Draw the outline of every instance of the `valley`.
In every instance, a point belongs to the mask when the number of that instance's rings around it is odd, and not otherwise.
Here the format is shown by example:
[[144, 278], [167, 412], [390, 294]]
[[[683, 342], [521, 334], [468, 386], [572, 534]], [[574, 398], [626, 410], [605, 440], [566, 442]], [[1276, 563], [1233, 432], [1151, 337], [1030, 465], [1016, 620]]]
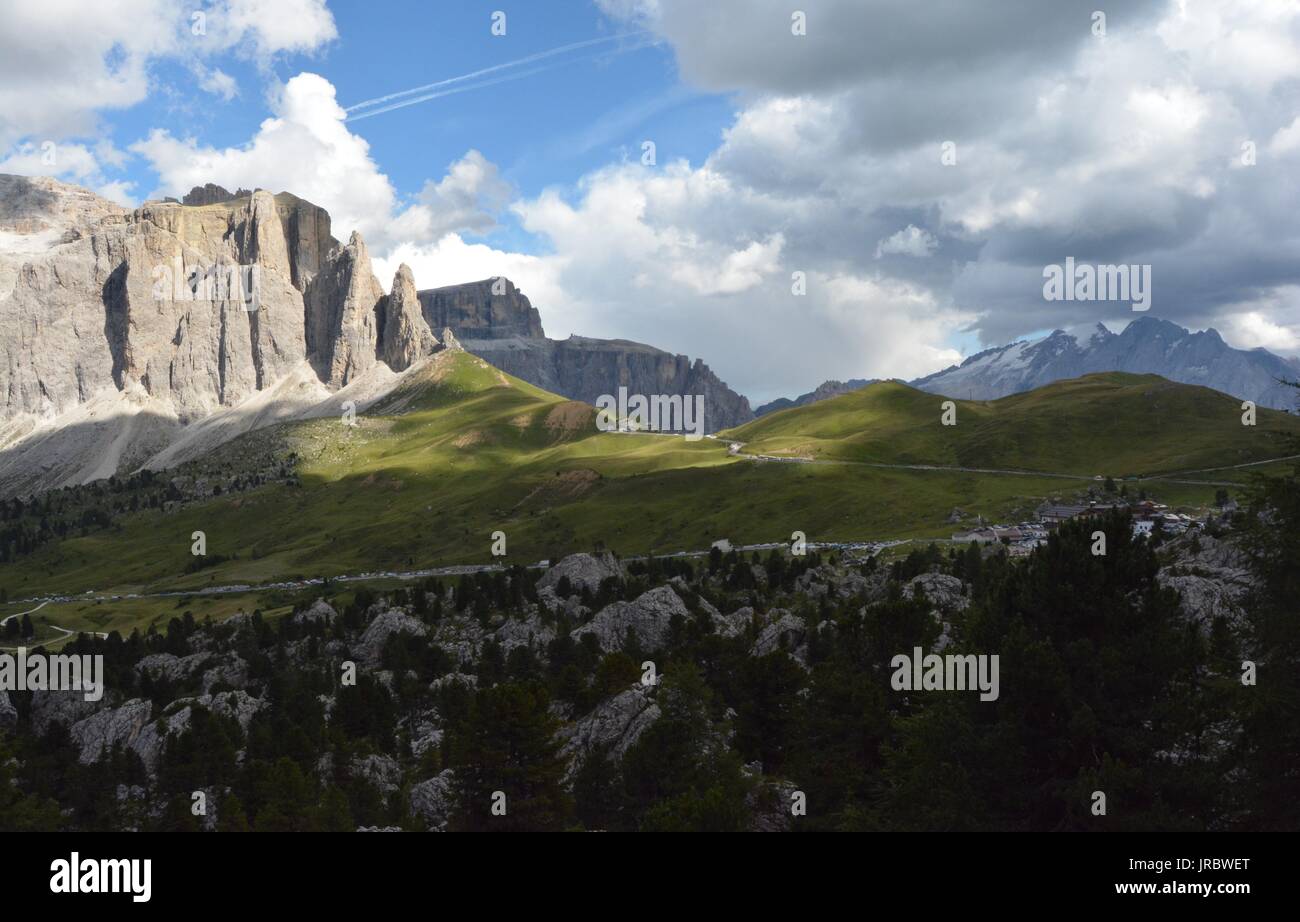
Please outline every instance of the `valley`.
[[[237, 482], [270, 465], [281, 475], [251, 489], [222, 491], [113, 517], [111, 525], [55, 541], [0, 567], [0, 584], [12, 600], [49, 599], [48, 621], [71, 630], [127, 630], [170, 618], [177, 609], [220, 618], [241, 610], [286, 611], [325, 581], [399, 585], [406, 579], [554, 560], [571, 553], [604, 546], [627, 558], [703, 553], [718, 539], [749, 546], [785, 543], [799, 530], [815, 543], [948, 539], [962, 521], [1023, 522], [1044, 499], [1070, 501], [1086, 496], [1104, 474], [1156, 496], [1171, 507], [1192, 512], [1210, 507], [1218, 488], [1245, 484], [1250, 466], [1277, 465], [1285, 456], [1285, 437], [1300, 433], [1300, 419], [1262, 409], [1257, 427], [1241, 427], [1231, 397], [1147, 376], [1095, 375], [992, 402], [957, 402], [957, 426], [941, 426], [938, 398], [893, 381], [775, 414], [694, 443], [678, 435], [607, 433], [596, 429], [594, 408], [547, 392], [505, 374], [468, 352], [452, 349], [428, 356], [397, 377], [391, 388], [360, 416], [293, 421], [247, 433], [217, 448], [202, 461], [203, 482]], [[197, 480], [185, 465], [156, 477]], [[506, 555], [491, 555], [492, 536], [505, 533]], [[197, 533], [204, 535], [207, 555], [196, 559], [191, 547]]]

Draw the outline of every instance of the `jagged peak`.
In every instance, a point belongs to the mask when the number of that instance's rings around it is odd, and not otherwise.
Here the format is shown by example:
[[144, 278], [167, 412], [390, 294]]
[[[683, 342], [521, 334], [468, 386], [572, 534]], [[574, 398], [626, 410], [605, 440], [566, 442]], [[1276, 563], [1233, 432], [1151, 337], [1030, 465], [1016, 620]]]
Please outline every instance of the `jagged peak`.
[[393, 293], [396, 293], [399, 285], [404, 286], [408, 285], [414, 288], [414, 279], [413, 272], [409, 266], [403, 262], [398, 267], [395, 273], [392, 288]]
[[453, 332], [449, 327], [444, 327], [441, 337], [443, 347], [446, 351], [457, 352], [464, 352], [463, 348]]
[[200, 186], [196, 186], [180, 200], [180, 204], [191, 206], [200, 206], [225, 203], [253, 195], [249, 190], [241, 188], [233, 193], [219, 185], [210, 182]]

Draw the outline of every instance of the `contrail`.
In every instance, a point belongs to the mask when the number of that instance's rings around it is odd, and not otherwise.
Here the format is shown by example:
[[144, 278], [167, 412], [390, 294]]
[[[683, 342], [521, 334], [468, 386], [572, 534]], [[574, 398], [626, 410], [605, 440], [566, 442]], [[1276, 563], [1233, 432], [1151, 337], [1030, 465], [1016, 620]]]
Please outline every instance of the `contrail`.
[[484, 81], [465, 86], [455, 87], [397, 101], [375, 109], [348, 116], [344, 121], [351, 122], [371, 117], [397, 109], [433, 99], [469, 91], [531, 76], [552, 69], [548, 67], [540, 67], [511, 73], [490, 80]]
[[[346, 107], [345, 111], [350, 113], [376, 106], [383, 107], [371, 112], [350, 116], [348, 120], [365, 117], [441, 96], [481, 86], [488, 86], [518, 77], [501, 78], [476, 84], [453, 91], [427, 93], [429, 91], [471, 80], [492, 73], [532, 63], [580, 49], [624, 39], [645, 36], [649, 32], [642, 30], [576, 42], [461, 75], [368, 100]], [[414, 99], [408, 99], [396, 104], [383, 105], [415, 94], [426, 94]], [[547, 68], [538, 68], [518, 76], [525, 76], [537, 73]], [[644, 47], [646, 43], [640, 43], [624, 50], [633, 50]]]

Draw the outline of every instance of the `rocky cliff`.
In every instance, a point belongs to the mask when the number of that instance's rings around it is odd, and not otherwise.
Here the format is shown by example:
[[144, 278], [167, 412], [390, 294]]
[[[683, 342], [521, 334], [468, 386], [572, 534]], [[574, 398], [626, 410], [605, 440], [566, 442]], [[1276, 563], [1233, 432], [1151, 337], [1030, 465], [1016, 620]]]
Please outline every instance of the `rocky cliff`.
[[406, 264], [401, 264], [395, 276], [390, 294], [384, 298], [379, 312], [381, 345], [380, 356], [393, 371], [403, 371], [424, 355], [432, 353], [439, 344], [423, 315], [411, 270]]
[[[748, 403], [718, 380], [704, 364], [635, 343], [574, 338], [560, 343], [546, 339], [538, 311], [508, 279], [500, 278], [419, 292], [409, 268], [402, 266], [388, 295], [372, 270], [368, 248], [357, 232], [343, 245], [332, 236], [328, 212], [291, 194], [200, 186], [186, 195], [127, 210], [87, 190], [50, 179], [0, 175], [0, 495], [80, 482], [134, 469], [160, 456], [198, 422], [248, 411], [256, 420], [280, 417], [273, 404], [288, 387], [298, 403], [343, 389], [366, 395], [441, 346], [434, 330], [445, 330], [506, 371], [565, 396], [590, 401], [625, 386], [635, 394], [704, 394], [706, 426], [712, 430], [751, 419]], [[243, 418], [226, 420], [220, 431], [244, 431]]]
[[429, 327], [434, 330], [451, 328], [463, 339], [541, 338], [545, 336], [539, 313], [513, 283], [502, 276], [480, 281], [420, 291], [419, 300]]
[[500, 278], [420, 292], [420, 301], [431, 329], [450, 328], [462, 341], [464, 348], [514, 376], [571, 399], [592, 403], [603, 395], [617, 395], [619, 387], [626, 387], [630, 395], [703, 395], [705, 430], [710, 432], [747, 422], [754, 416], [747, 399], [733, 391], [701, 360], [673, 354], [642, 343], [572, 336], [563, 341], [545, 338], [537, 311], [509, 279]]
[[[130, 213], [109, 209], [90, 223], [73, 225], [47, 247], [9, 247], [4, 260], [13, 267], [12, 281], [0, 289], [0, 416], [54, 416], [106, 392], [140, 389], [183, 424], [240, 401], [275, 382], [308, 356], [344, 376], [359, 363], [350, 352], [373, 337], [373, 309], [382, 294], [359, 240], [342, 249], [330, 235], [328, 214], [293, 195], [259, 191], [204, 206], [153, 201]], [[316, 286], [314, 340], [308, 343], [304, 296]], [[60, 185], [50, 191], [56, 200], [77, 197], [83, 190]], [[27, 183], [17, 176], [10, 181], [19, 188]], [[347, 295], [331, 303], [334, 289]]]

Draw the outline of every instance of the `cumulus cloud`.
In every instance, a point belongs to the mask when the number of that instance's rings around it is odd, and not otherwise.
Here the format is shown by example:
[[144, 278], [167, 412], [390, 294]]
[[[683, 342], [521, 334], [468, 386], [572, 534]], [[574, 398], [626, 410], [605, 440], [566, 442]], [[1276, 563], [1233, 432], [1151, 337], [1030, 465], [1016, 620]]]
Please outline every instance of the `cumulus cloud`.
[[188, 65], [200, 87], [228, 99], [235, 94], [234, 80], [227, 74], [202, 62], [211, 56], [231, 51], [264, 64], [278, 52], [310, 52], [337, 37], [336, 27], [324, 0], [219, 0], [203, 5], [171, 0], [104, 0], [88, 4], [79, 0], [43, 0], [33, 3], [8, 2], [0, 6], [0, 153], [21, 142], [90, 137], [97, 132], [101, 112], [129, 107], [144, 100], [151, 89], [150, 64], [168, 58]]
[[569, 302], [557, 278], [558, 265], [553, 261], [531, 255], [501, 250], [486, 244], [466, 242], [459, 234], [450, 233], [430, 244], [402, 243], [372, 260], [377, 275], [386, 287], [390, 285], [399, 266], [404, 263], [410, 267], [417, 285], [421, 290], [503, 276], [508, 278], [538, 306], [546, 308], [543, 319], [549, 333], [566, 325], [564, 306]]
[[235, 98], [239, 92], [237, 83], [233, 77], [216, 67], [208, 68], [200, 64], [195, 68], [200, 88], [226, 101]]
[[289, 80], [273, 102], [274, 116], [263, 121], [250, 141], [237, 147], [213, 148], [158, 128], [130, 148], [150, 163], [161, 179], [155, 195], [180, 196], [199, 185], [212, 181], [229, 189], [256, 188], [291, 192], [329, 210], [336, 235], [345, 239], [352, 230], [360, 231], [374, 253], [382, 253], [401, 244], [426, 247], [452, 232], [484, 232], [494, 226], [494, 214], [504, 206], [512, 191], [495, 166], [474, 149], [450, 166], [441, 181], [429, 181], [413, 203], [403, 204], [389, 179], [372, 157], [366, 140], [348, 129], [345, 110], [337, 103], [334, 85], [319, 75], [304, 72]]
[[876, 259], [886, 255], [900, 255], [921, 258], [931, 255], [938, 247], [938, 240], [932, 234], [914, 225], [910, 225], [887, 238], [881, 240], [876, 246]]
[[[1293, 242], [1300, 237], [1300, 176], [1293, 167], [1300, 136], [1294, 103], [1300, 84], [1300, 6], [1263, 0], [1145, 0], [1107, 11], [1104, 35], [1094, 31], [1092, 0], [982, 4], [945, 0], [919, 5], [907, 0], [813, 0], [795, 5], [806, 12], [807, 35], [791, 34], [791, 5], [774, 0], [699, 4], [684, 0], [606, 0], [606, 13], [654, 30], [673, 45], [683, 77], [701, 87], [737, 94], [742, 109], [707, 165], [736, 195], [753, 234], [781, 230], [785, 260], [849, 277], [880, 277], [928, 291], [936, 304], [964, 317], [983, 344], [999, 344], [1044, 328], [1088, 326], [1115, 310], [1041, 299], [1041, 268], [1071, 255], [1081, 261], [1153, 264], [1156, 313], [1195, 328], [1217, 325], [1234, 344], [1286, 346], [1290, 325], [1275, 293], [1300, 282]], [[1258, 137], [1259, 161], [1242, 164], [1242, 142]], [[896, 346], [923, 354], [936, 342], [919, 339]], [[1258, 319], [1233, 320], [1244, 303], [1256, 303]], [[902, 253], [931, 259], [885, 259]]]
[[130, 149], [146, 158], [160, 177], [159, 193], [180, 196], [195, 186], [211, 181], [232, 189], [242, 187], [289, 191], [329, 209], [338, 229], [358, 229], [368, 238], [381, 236], [396, 199], [392, 185], [370, 157], [367, 141], [350, 133], [343, 123], [346, 114], [336, 101], [334, 86], [318, 75], [303, 72], [286, 83], [274, 104], [276, 115], [263, 121], [254, 137], [243, 146], [218, 149], [201, 145], [192, 138], [177, 138], [165, 129], [154, 129], [148, 137], [132, 145]]

